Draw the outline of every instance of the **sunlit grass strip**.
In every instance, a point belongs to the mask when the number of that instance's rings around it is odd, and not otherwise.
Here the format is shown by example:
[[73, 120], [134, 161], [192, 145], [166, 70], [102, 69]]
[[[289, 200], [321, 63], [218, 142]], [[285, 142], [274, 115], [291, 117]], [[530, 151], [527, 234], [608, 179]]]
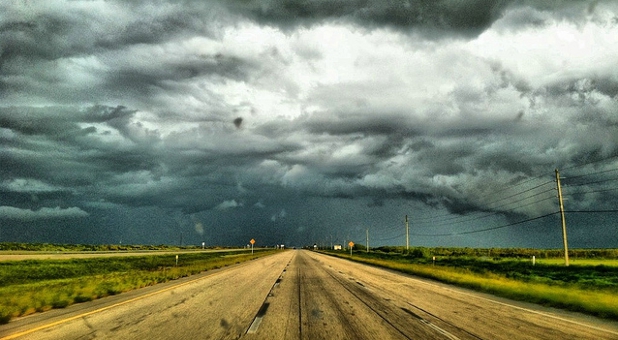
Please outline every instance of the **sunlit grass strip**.
[[[612, 259], [577, 259], [570, 258], [570, 265], [585, 266], [598, 266], [600, 265], [612, 267], [618, 267], [618, 260]], [[564, 265], [564, 258], [555, 258], [553, 259], [537, 259], [536, 263], [540, 264], [555, 265]]]
[[0, 287], [0, 324], [7, 323], [14, 317], [23, 316], [56, 308], [63, 308], [75, 303], [83, 302], [125, 292], [192, 275], [205, 271], [219, 268], [273, 254], [275, 251], [264, 251], [253, 254], [236, 254], [232, 257], [221, 256], [215, 257], [208, 257], [202, 260], [194, 260], [188, 265], [162, 267], [156, 270], [132, 270], [64, 279], [44, 280], [37, 282]]
[[611, 319], [618, 320], [618, 296], [613, 292], [601, 290], [585, 290], [576, 286], [562, 286], [518, 281], [490, 273], [478, 274], [468, 270], [449, 267], [404, 263], [380, 259], [369, 259], [356, 256], [350, 257], [349, 255], [337, 254], [335, 256], [343, 257], [355, 261], [387, 268], [422, 277], [433, 279], [438, 281], [517, 300], [530, 302], [589, 314]]

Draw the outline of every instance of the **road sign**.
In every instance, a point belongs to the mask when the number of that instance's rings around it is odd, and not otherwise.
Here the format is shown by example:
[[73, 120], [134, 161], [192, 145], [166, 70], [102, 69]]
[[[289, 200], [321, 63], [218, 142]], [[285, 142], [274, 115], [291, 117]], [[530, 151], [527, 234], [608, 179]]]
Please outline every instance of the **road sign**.
[[255, 240], [253, 239], [251, 239], [250, 242], [251, 245], [255, 244]]
[[350, 241], [348, 245], [350, 246], [348, 247], [353, 247], [355, 245], [354, 242]]

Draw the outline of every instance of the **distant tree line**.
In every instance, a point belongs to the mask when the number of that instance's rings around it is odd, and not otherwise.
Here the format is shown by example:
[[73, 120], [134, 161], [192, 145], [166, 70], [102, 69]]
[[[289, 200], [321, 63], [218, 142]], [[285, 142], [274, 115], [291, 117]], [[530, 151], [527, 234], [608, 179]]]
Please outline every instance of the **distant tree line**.
[[87, 251], [128, 251], [167, 250], [190, 249], [202, 248], [194, 245], [180, 247], [171, 245], [145, 245], [111, 244], [101, 245], [79, 244], [65, 244], [43, 243], [28, 243], [6, 242], [4, 243], [0, 243], [0, 250], [7, 251], [61, 251], [59, 252], [68, 251], [74, 252]]

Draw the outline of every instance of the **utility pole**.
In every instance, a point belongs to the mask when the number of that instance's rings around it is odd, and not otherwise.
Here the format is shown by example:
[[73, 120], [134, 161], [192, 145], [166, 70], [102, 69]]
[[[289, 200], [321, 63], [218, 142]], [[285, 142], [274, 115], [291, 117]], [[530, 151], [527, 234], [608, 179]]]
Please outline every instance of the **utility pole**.
[[366, 232], [366, 251], [368, 254], [369, 250], [369, 236], [368, 232], [369, 230], [367, 227]]
[[558, 195], [561, 218], [562, 231], [564, 248], [565, 266], [569, 266], [568, 244], [567, 241], [566, 222], [565, 217], [563, 200], [561, 186], [560, 181], [560, 177], [558, 169], [555, 169], [556, 182], [557, 186]]
[[406, 231], [406, 251], [409, 251], [409, 228], [408, 215], [405, 215]]

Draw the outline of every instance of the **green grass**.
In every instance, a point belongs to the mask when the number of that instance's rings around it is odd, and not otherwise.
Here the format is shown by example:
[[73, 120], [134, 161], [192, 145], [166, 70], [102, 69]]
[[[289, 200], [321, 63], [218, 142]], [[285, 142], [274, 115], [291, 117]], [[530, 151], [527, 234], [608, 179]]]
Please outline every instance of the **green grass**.
[[[569, 261], [570, 265], [581, 266], [601, 266], [618, 267], [618, 260], [614, 259], [575, 259], [571, 258]], [[538, 264], [551, 265], [564, 265], [565, 262], [563, 258], [554, 258], [550, 259], [540, 259], [542, 260], [537, 259], [536, 261]]]
[[618, 266], [614, 266], [616, 260], [596, 260], [588, 262], [577, 262], [566, 268], [563, 261], [559, 266], [546, 259], [534, 266], [528, 261], [517, 259], [506, 259], [494, 260], [485, 258], [463, 257], [439, 257], [434, 265], [431, 258], [411, 258], [401, 254], [355, 253], [351, 258], [348, 252], [327, 252], [329, 254], [360, 262], [400, 271], [406, 273], [508, 298], [584, 313], [618, 321]]
[[175, 263], [175, 255], [158, 255], [154, 256], [99, 258], [60, 260], [33, 260], [0, 262], [0, 324], [9, 322], [11, 318], [48, 310], [54, 308], [63, 308], [73, 304], [113, 295], [206, 271], [219, 268], [273, 254], [272, 251], [257, 251], [253, 254], [232, 252], [180, 254], [178, 267]]

